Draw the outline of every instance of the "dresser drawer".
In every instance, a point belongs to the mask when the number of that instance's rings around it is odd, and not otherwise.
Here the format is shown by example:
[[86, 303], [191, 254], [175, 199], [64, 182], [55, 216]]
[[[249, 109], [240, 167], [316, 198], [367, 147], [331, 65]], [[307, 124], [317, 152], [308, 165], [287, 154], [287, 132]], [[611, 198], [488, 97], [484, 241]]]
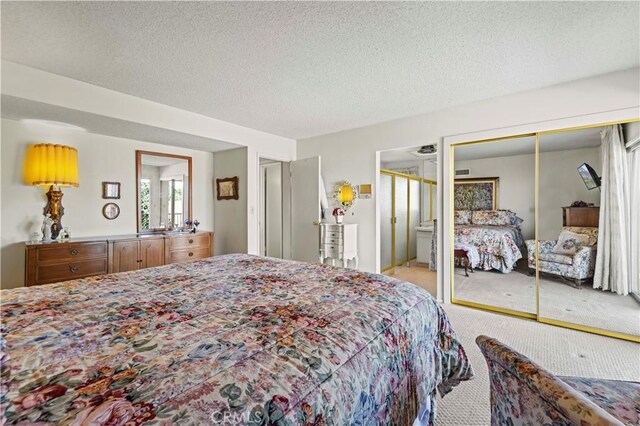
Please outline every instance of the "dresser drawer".
[[210, 248], [210, 234], [202, 234], [200, 235], [191, 235], [175, 237], [172, 237], [171, 242], [171, 251], [176, 250], [192, 248]]
[[344, 252], [343, 248], [341, 245], [331, 244], [323, 244], [321, 247], [322, 255], [323, 253], [324, 257], [329, 257], [338, 258], [342, 256]]
[[77, 261], [71, 261], [63, 263], [37, 266], [36, 271], [36, 279], [38, 284], [51, 283], [69, 280], [107, 273], [107, 257], [103, 258]]
[[203, 259], [211, 256], [209, 247], [196, 247], [180, 250], [171, 250], [171, 263], [180, 262], [199, 259]]
[[107, 256], [107, 242], [84, 243], [80, 244], [66, 243], [61, 243], [50, 246], [41, 247], [37, 249], [37, 262], [55, 262], [67, 259], [72, 260], [77, 259], [98, 258]]
[[343, 239], [342, 235], [327, 235], [327, 236], [323, 238], [322, 243], [328, 245], [342, 245]]
[[325, 238], [329, 237], [330, 238], [335, 238], [342, 237], [343, 233], [342, 228], [338, 227], [331, 227], [331, 228], [324, 226], [325, 227], [321, 227], [321, 237]]

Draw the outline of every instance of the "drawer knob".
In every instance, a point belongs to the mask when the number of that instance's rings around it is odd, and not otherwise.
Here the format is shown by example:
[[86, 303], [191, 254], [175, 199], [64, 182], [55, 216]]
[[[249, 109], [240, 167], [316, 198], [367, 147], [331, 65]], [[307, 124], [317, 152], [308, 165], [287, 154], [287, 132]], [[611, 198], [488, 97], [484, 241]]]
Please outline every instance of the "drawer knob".
[[72, 249], [70, 253], [72, 254], [70, 255], [74, 255], [74, 256], [78, 254], [79, 252], [78, 250], [74, 248], [75, 249]]
[[79, 268], [77, 265], [71, 265], [69, 269], [73, 273], [77, 272]]
[[188, 254], [190, 257], [193, 256], [193, 252], [189, 252], [189, 254]]
[[191, 244], [195, 241], [193, 239], [189, 239], [189, 243]]

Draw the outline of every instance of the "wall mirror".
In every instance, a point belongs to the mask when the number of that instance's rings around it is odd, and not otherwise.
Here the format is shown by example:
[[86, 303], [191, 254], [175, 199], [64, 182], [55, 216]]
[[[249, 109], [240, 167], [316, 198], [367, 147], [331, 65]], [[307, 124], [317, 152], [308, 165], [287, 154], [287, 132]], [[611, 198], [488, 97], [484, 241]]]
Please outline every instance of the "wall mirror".
[[357, 197], [357, 188], [352, 184], [346, 181], [337, 183], [334, 192], [334, 198], [337, 204], [345, 210], [345, 211], [353, 207], [356, 201]]
[[453, 227], [452, 280], [452, 292], [454, 301], [463, 304], [533, 318], [536, 313], [536, 289], [535, 274], [531, 274], [527, 266], [528, 253], [525, 240], [535, 239], [535, 134], [522, 137], [466, 143], [453, 148], [455, 176], [462, 176], [454, 179], [452, 195]]
[[148, 232], [174, 230], [184, 227], [185, 221], [191, 219], [192, 209], [192, 157], [144, 151], [136, 151], [137, 203], [138, 232]]

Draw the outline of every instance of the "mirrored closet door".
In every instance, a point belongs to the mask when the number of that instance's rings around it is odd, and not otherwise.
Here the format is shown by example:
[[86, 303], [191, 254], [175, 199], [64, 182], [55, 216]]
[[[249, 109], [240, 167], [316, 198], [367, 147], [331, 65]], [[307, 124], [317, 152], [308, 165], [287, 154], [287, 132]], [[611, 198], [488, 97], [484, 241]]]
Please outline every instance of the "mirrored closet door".
[[456, 303], [532, 318], [536, 316], [536, 291], [535, 274], [528, 268], [528, 241], [532, 241], [535, 247], [535, 134], [519, 137], [465, 143], [453, 146], [454, 181], [452, 182], [451, 209], [453, 217], [452, 256], [452, 300]]
[[[633, 221], [632, 202], [640, 198], [639, 152], [632, 146], [640, 133], [640, 123], [599, 126], [565, 131], [552, 131], [539, 134], [539, 210], [538, 251], [539, 319], [544, 322], [608, 334], [640, 336], [640, 304], [637, 298], [639, 275], [632, 262], [638, 263], [638, 240], [640, 236], [637, 210]], [[635, 172], [636, 180], [631, 179]]]

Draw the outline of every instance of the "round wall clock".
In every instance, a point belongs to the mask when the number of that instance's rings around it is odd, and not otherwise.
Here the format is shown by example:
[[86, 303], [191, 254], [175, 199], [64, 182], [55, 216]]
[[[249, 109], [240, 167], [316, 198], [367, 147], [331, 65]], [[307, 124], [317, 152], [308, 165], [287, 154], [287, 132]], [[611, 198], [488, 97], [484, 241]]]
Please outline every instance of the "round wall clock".
[[115, 203], [109, 203], [105, 204], [102, 210], [103, 215], [106, 219], [111, 220], [115, 219], [119, 216], [120, 212], [120, 210], [119, 206]]

